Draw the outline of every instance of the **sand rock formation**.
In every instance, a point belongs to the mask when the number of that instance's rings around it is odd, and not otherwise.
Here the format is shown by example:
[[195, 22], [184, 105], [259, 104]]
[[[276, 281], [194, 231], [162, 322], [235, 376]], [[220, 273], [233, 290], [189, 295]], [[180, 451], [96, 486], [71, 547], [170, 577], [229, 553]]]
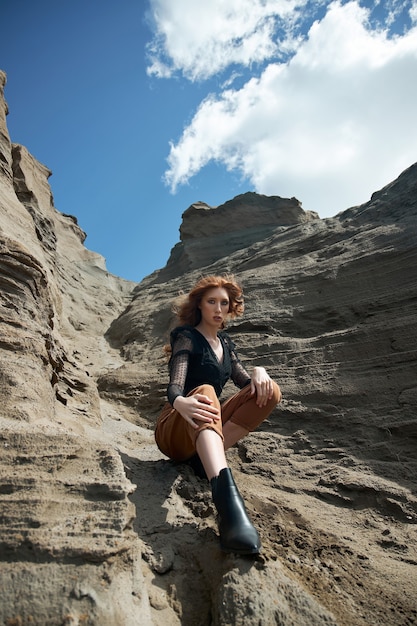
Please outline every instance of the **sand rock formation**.
[[217, 260], [265, 239], [274, 227], [280, 226], [284, 229], [295, 224], [303, 223], [319, 218], [318, 213], [304, 211], [296, 198], [287, 199], [262, 195], [250, 192], [238, 196], [218, 207], [212, 207], [202, 202], [193, 203], [183, 214], [180, 230], [180, 242], [173, 248], [166, 267], [162, 270], [164, 277], [170, 278], [200, 267], [208, 266]]
[[[103, 258], [84, 247], [85, 236], [75, 218], [56, 211], [48, 182], [50, 171], [20, 146], [11, 144], [6, 125], [7, 106], [0, 95], [0, 402], [0, 622], [6, 624], [128, 626], [324, 625], [353, 626], [416, 624], [417, 509], [416, 486], [417, 389], [416, 358], [417, 164], [411, 167], [364, 204], [325, 220], [303, 210], [298, 200], [244, 194], [215, 209], [199, 202], [184, 212], [179, 244], [173, 249], [169, 262], [137, 285], [108, 274]], [[246, 315], [229, 327], [247, 365], [263, 364], [280, 383], [285, 399], [261, 428], [229, 452], [230, 464], [263, 540], [263, 554], [255, 561], [222, 554], [218, 548], [216, 522], [207, 485], [186, 466], [169, 463], [153, 444], [152, 426], [165, 399], [166, 363], [162, 349], [174, 321], [170, 309], [171, 300], [203, 273], [234, 272], [245, 287]], [[0, 73], [1, 93], [6, 79]]]
[[[134, 508], [128, 497], [134, 487], [126, 477], [120, 454], [104, 441], [100, 432], [106, 412], [101, 403], [95, 380], [95, 370], [121, 364], [120, 356], [109, 348], [103, 336], [110, 322], [128, 303], [133, 284], [108, 274], [102, 258], [83, 247], [85, 236], [73, 217], [60, 214], [54, 207], [48, 180], [50, 172], [23, 148], [10, 143], [5, 118], [7, 107], [1, 99], [0, 136], [1, 140], [0, 201], [0, 324], [1, 328], [0, 379], [1, 412], [0, 417], [0, 556], [0, 623], [5, 624], [77, 624], [88, 618], [89, 623], [108, 625], [136, 624], [136, 611], [149, 612], [149, 602], [144, 594], [138, 542], [132, 527]], [[1, 88], [5, 83], [5, 74], [0, 74]]]

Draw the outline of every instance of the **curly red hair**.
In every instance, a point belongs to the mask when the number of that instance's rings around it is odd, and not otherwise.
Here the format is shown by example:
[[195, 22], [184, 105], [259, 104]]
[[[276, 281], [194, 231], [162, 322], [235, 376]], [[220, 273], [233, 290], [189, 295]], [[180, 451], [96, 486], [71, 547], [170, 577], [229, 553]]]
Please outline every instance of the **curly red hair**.
[[221, 276], [211, 275], [203, 277], [197, 282], [188, 294], [181, 296], [174, 305], [173, 310], [177, 316], [180, 325], [186, 325], [197, 326], [201, 320], [201, 312], [199, 307], [203, 297], [206, 292], [214, 288], [222, 288], [227, 291], [229, 298], [229, 305], [228, 318], [233, 319], [242, 315], [244, 310], [244, 305], [243, 292], [241, 287], [236, 281], [234, 276], [228, 274]]

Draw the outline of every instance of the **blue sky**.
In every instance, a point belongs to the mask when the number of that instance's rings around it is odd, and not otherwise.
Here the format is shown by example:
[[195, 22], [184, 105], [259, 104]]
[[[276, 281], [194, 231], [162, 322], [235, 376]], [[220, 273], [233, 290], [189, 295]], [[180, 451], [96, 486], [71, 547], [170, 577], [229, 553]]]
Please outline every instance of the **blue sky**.
[[53, 172], [50, 182], [57, 210], [74, 215], [87, 234], [86, 247], [105, 256], [109, 272], [136, 281], [165, 265], [172, 247], [178, 242], [181, 216], [191, 203], [201, 200], [214, 207], [246, 191], [298, 198], [305, 209], [315, 210], [323, 218], [368, 200], [372, 192], [386, 184], [417, 160], [417, 129], [414, 106], [417, 99], [417, 1], [345, 2], [298, 0], [212, 0], [203, 4], [190, 0], [34, 0], [0, 0], [0, 68], [7, 73], [6, 97], [9, 107], [8, 124], [11, 141], [22, 144]]

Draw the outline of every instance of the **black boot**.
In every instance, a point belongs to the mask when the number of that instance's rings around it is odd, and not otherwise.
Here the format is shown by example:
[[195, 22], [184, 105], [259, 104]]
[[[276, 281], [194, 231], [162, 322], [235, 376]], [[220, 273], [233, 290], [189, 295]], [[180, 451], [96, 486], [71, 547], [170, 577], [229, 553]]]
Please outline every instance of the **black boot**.
[[213, 500], [219, 515], [219, 523], [220, 545], [222, 550], [226, 552], [234, 552], [240, 554], [259, 554], [261, 545], [258, 533], [250, 521], [247, 514], [243, 500], [234, 481], [230, 468], [225, 468], [220, 471], [219, 476], [212, 478], [210, 482], [212, 488]]

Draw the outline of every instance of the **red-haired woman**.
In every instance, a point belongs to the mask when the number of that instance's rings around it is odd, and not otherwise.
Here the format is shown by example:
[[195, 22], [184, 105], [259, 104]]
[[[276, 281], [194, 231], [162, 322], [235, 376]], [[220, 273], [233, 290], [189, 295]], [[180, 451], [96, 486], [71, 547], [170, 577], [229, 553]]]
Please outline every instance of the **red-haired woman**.
[[[253, 430], [269, 415], [281, 398], [280, 388], [269, 376], [263, 367], [254, 367], [250, 375], [238, 359], [234, 344], [224, 329], [226, 321], [242, 315], [244, 307], [242, 290], [233, 276], [208, 276], [201, 279], [175, 309], [179, 324], [171, 333], [169, 370], [170, 378], [167, 392], [168, 400], [156, 424], [155, 437], [159, 449], [170, 458], [176, 461], [193, 461], [199, 463], [211, 484], [213, 500], [219, 515], [220, 544], [223, 551], [244, 554], [257, 554], [260, 550], [260, 541], [258, 533], [249, 520], [244, 504], [227, 464], [225, 451]], [[219, 398], [228, 378], [241, 390], [221, 404]]]

